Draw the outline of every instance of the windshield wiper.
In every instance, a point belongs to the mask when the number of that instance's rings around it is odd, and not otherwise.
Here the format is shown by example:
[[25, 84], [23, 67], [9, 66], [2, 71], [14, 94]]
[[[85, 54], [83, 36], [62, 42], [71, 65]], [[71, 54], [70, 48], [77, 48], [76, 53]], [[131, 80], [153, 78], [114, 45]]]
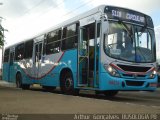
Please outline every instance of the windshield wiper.
[[128, 34], [131, 39], [132, 39], [132, 35], [131, 31], [128, 27], [123, 21], [119, 20], [118, 23], [122, 25]]

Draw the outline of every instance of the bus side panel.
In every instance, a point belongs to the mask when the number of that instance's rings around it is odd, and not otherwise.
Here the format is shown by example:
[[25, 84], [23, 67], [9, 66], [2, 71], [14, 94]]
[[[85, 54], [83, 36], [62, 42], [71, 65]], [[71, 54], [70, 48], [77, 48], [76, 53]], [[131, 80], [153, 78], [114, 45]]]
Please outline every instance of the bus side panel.
[[[76, 76], [77, 70], [77, 50], [73, 49], [74, 50], [69, 50], [64, 52], [57, 66], [49, 73], [43, 78], [39, 81], [41, 85], [50, 86], [60, 86], [60, 74], [61, 70], [65, 68], [69, 68], [72, 72], [74, 80], [75, 81], [76, 81], [77, 80], [75, 76]], [[73, 82], [75, 83], [77, 82], [75, 82]]]
[[9, 63], [3, 63], [3, 72], [2, 79], [6, 81], [9, 81], [9, 71], [8, 73], [9, 69]]
[[23, 78], [22, 79], [22, 83], [25, 84], [30, 84], [30, 85], [34, 83], [34, 79], [27, 75], [22, 68], [19, 67], [19, 71], [20, 71]]
[[61, 63], [64, 63], [62, 64], [58, 67], [61, 67], [56, 69], [59, 75], [59, 79], [60, 77], [60, 73], [63, 68], [69, 68], [71, 70], [73, 78], [74, 86], [75, 88], [77, 85], [77, 63], [78, 65], [77, 61], [78, 63], [77, 58], [77, 49], [73, 49], [75, 50], [70, 50], [65, 52], [63, 57]]
[[34, 79], [33, 79], [31, 75], [28, 74], [34, 73], [33, 72], [32, 67], [32, 63], [30, 63], [28, 62], [32, 60], [31, 59], [27, 59], [25, 60], [24, 58], [23, 60], [15, 61], [10, 71], [13, 73], [9, 76], [12, 78], [12, 82], [16, 83], [16, 76], [18, 72], [21, 74], [22, 78], [22, 84], [33, 84]]
[[57, 74], [52, 71], [51, 73], [44, 77], [40, 79], [41, 80], [35, 80], [35, 83], [37, 81], [37, 83], [43, 86], [56, 86], [54, 87], [59, 86], [59, 78], [58, 74]]
[[17, 63], [13, 63], [12, 66], [10, 63], [9, 70], [9, 81], [15, 83], [16, 79], [16, 70], [15, 69], [17, 65]]

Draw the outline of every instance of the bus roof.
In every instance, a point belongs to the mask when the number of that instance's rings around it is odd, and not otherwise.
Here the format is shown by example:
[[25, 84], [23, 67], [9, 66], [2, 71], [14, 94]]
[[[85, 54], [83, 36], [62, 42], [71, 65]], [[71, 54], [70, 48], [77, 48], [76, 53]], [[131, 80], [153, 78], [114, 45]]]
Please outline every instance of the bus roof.
[[118, 8], [131, 10], [142, 14], [146, 16], [149, 16], [145, 14], [138, 11], [133, 10], [129, 8], [125, 8], [116, 6], [106, 5], [101, 5], [99, 6], [98, 6], [86, 12], [74, 17], [67, 20], [61, 23], [59, 23], [59, 24], [52, 27], [42, 32], [41, 33], [34, 36], [30, 38], [25, 39], [22, 41], [14, 44], [7, 47], [5, 48], [13, 47], [11, 46], [16, 46], [18, 44], [31, 40], [36, 38], [47, 33], [60, 28], [65, 26], [79, 21], [79, 20], [89, 16], [90, 15], [100, 12], [104, 13], [105, 6], [106, 7], [116, 7]]

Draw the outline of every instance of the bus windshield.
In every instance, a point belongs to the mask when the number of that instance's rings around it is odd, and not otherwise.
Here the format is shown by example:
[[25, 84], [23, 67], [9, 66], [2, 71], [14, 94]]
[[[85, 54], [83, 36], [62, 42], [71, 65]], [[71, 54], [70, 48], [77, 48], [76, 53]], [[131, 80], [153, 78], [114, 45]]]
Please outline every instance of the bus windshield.
[[122, 22], [109, 21], [109, 31], [108, 35], [105, 36], [104, 44], [104, 48], [105, 52], [108, 56], [113, 58], [131, 62], [142, 63], [146, 63], [155, 62], [155, 44], [154, 31], [151, 29], [147, 28], [147, 26], [139, 26], [126, 23]]

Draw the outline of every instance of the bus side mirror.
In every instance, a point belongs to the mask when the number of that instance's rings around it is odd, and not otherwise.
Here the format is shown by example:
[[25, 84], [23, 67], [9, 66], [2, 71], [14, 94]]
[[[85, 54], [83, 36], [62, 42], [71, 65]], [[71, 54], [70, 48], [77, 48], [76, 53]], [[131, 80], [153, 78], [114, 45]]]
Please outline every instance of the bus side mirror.
[[108, 30], [109, 26], [108, 21], [106, 21], [106, 20], [102, 22], [102, 31], [105, 33], [103, 34], [107, 34], [109, 29]]

